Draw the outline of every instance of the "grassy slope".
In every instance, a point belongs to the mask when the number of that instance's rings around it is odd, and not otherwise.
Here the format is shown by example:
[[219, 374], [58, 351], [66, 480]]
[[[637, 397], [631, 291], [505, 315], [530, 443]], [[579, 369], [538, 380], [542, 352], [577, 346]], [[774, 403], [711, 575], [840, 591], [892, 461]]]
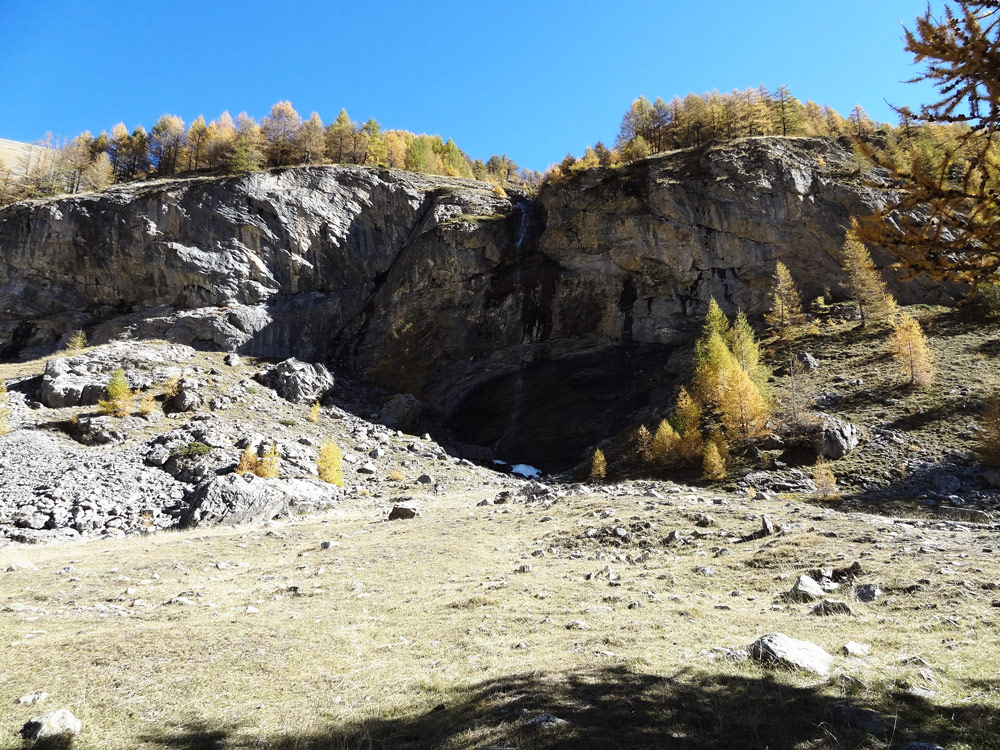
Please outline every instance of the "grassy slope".
[[[1000, 656], [994, 646], [1000, 619], [1000, 549], [996, 528], [940, 524], [916, 503], [893, 504], [891, 512], [910, 514], [909, 522], [872, 514], [885, 508], [850, 500], [822, 506], [801, 495], [763, 499], [642, 481], [568, 495], [547, 505], [476, 506], [497, 489], [473, 483], [422, 497], [425, 515], [413, 521], [384, 522], [389, 500], [358, 497], [328, 517], [277, 524], [268, 529], [204, 530], [73, 546], [0, 550], [0, 607], [0, 747], [19, 747], [15, 732], [29, 716], [65, 705], [85, 722], [80, 748], [521, 748], [677, 747], [896, 748], [911, 740], [935, 741], [952, 749], [1000, 747]], [[862, 377], [863, 385], [838, 410], [866, 425], [897, 423], [911, 431], [899, 454], [932, 461], [950, 449], [970, 447], [959, 435], [971, 415], [955, 416], [957, 388], [970, 387], [976, 399], [996, 386], [995, 330], [969, 326], [947, 311], [927, 311], [925, 323], [939, 358], [940, 386], [922, 394], [902, 390], [876, 339], [844, 325], [825, 325], [808, 347], [822, 363], [815, 385], [822, 390], [838, 376]], [[773, 630], [816, 642], [834, 654], [850, 639], [873, 647], [865, 660], [837, 657], [830, 679], [732, 661], [714, 648], [740, 647]], [[863, 568], [859, 583], [878, 583], [886, 593], [873, 604], [854, 603], [849, 584], [837, 596], [851, 602], [853, 616], [813, 617], [807, 605], [779, 601], [798, 575], [823, 565], [845, 566], [858, 560]], [[878, 710], [889, 731], [875, 737], [835, 719], [834, 707], [843, 704]], [[838, 474], [867, 473], [898, 458], [862, 450], [832, 466]], [[761, 512], [787, 527], [782, 535], [743, 543], [736, 539], [757, 529]], [[528, 721], [545, 711], [572, 722], [551, 730], [533, 729]], [[41, 707], [13, 706], [14, 699], [37, 688], [52, 695]], [[621, 524], [636, 536], [620, 546], [602, 533]], [[875, 405], [884, 390], [901, 400], [894, 406]], [[716, 526], [696, 527], [698, 512], [711, 514]], [[663, 543], [673, 529], [685, 543]], [[608, 581], [605, 565], [621, 578]], [[586, 629], [566, 628], [581, 619]]]

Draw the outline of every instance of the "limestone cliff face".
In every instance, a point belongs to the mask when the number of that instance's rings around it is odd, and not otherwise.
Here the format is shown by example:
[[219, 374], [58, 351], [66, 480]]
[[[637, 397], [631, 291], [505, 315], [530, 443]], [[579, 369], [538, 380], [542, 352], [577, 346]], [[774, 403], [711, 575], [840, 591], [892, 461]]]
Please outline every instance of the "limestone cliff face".
[[[776, 260], [783, 260], [808, 296], [836, 290], [843, 279], [836, 258], [850, 216], [871, 213], [886, 197], [876, 189], [861, 186], [850, 152], [827, 139], [760, 139], [662, 156], [623, 170], [593, 170], [546, 190], [535, 200], [515, 194], [500, 198], [485, 183], [363, 168], [312, 167], [233, 178], [178, 180], [122, 188], [103, 194], [21, 204], [0, 211], [0, 347], [7, 357], [31, 353], [82, 326], [94, 342], [122, 336], [160, 337], [263, 355], [327, 361], [339, 370], [418, 397], [462, 438], [520, 460], [543, 454], [555, 462], [573, 460], [583, 445], [615, 429], [637, 409], [658, 406], [672, 385], [665, 367], [676, 345], [689, 341], [712, 295], [729, 311], [763, 312]], [[931, 288], [918, 282], [893, 285], [904, 301], [928, 298]]]

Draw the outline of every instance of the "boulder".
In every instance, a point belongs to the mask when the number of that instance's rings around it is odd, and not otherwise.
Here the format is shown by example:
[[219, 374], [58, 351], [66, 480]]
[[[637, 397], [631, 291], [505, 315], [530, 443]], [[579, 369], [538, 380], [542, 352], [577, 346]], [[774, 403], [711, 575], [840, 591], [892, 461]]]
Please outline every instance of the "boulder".
[[825, 593], [820, 585], [808, 575], [801, 575], [794, 586], [785, 594], [785, 598], [791, 601], [806, 602], [810, 602], [822, 599]]
[[815, 429], [812, 441], [817, 455], [834, 460], [841, 458], [856, 448], [860, 442], [861, 436], [861, 430], [851, 423], [828, 415], [824, 415]]
[[969, 508], [946, 506], [939, 506], [936, 510], [936, 514], [943, 518], [963, 523], [969, 523], [986, 524], [990, 523], [990, 517], [985, 511]]
[[22, 739], [33, 742], [42, 740], [66, 737], [79, 734], [82, 728], [82, 722], [78, 719], [68, 710], [63, 708], [31, 718], [23, 726], [20, 732]]
[[188, 498], [189, 506], [180, 517], [180, 526], [192, 527], [214, 523], [225, 526], [244, 524], [260, 524], [278, 517], [319, 510], [332, 504], [337, 496], [338, 489], [333, 485], [327, 485], [307, 480], [293, 479], [287, 480], [262, 478], [251, 474], [243, 475], [233, 473], [214, 477], [196, 487]]
[[799, 669], [823, 676], [828, 676], [833, 659], [833, 656], [820, 647], [813, 643], [792, 638], [782, 633], [771, 633], [763, 636], [749, 646], [751, 657], [765, 663], [777, 663], [793, 669]]
[[845, 601], [834, 599], [827, 599], [816, 605], [812, 610], [812, 614], [819, 616], [846, 615], [851, 615], [852, 611], [849, 605]]
[[819, 364], [813, 355], [808, 352], [803, 351], [796, 353], [795, 358], [799, 362], [801, 369], [807, 372], [813, 372], [819, 368]]
[[388, 399], [382, 407], [379, 413], [379, 421], [390, 428], [408, 431], [413, 429], [424, 405], [412, 394], [405, 394], [397, 394]]
[[416, 518], [420, 515], [418, 508], [414, 504], [400, 503], [396, 503], [388, 515], [387, 520], [404, 520]]
[[96, 405], [105, 394], [108, 377], [106, 375], [93, 373], [83, 366], [75, 363], [70, 359], [52, 359], [47, 362], [41, 380], [38, 397], [40, 402], [50, 408], [61, 408], [85, 405]]
[[256, 379], [263, 384], [275, 390], [279, 396], [290, 402], [301, 404], [310, 404], [322, 401], [333, 388], [335, 383], [333, 376], [323, 364], [304, 362], [294, 358], [290, 358], [257, 374]]

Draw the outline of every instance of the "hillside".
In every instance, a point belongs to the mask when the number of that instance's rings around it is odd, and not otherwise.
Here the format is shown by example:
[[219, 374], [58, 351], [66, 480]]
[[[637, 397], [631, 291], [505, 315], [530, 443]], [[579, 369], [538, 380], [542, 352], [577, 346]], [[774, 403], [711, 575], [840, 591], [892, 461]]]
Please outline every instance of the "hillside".
[[[119, 186], [101, 193], [23, 202], [0, 209], [0, 382], [0, 607], [0, 635], [8, 645], [1, 676], [0, 747], [25, 747], [16, 734], [31, 717], [64, 707], [83, 722], [75, 748], [638, 748], [1000, 748], [1000, 657], [986, 645], [998, 629], [1000, 476], [977, 458], [987, 403], [999, 389], [997, 324], [958, 302], [964, 288], [884, 273], [890, 290], [926, 333], [938, 371], [931, 387], [913, 390], [885, 347], [887, 328], [861, 324], [838, 258], [850, 217], [869, 215], [894, 196], [882, 172], [861, 173], [852, 153], [824, 138], [749, 138], [719, 146], [680, 150], [624, 167], [580, 170], [532, 196], [477, 181], [362, 167], [303, 167], [236, 177], [190, 177]], [[680, 382], [690, 382], [693, 341], [714, 298], [729, 317], [746, 310], [757, 329], [778, 403], [788, 402], [788, 361], [803, 363], [793, 386], [817, 431], [798, 436], [778, 410], [760, 439], [733, 453], [727, 478], [708, 482], [697, 470], [636, 465], [631, 429], [667, 417]], [[779, 259], [807, 298], [808, 322], [786, 341], [761, 325]], [[823, 498], [812, 478], [817, 453], [828, 453], [838, 492]], [[583, 483], [581, 469], [598, 444], [608, 457], [609, 481]], [[342, 483], [320, 479], [332, 443], [340, 450]], [[798, 640], [807, 660], [775, 655], [780, 633]]]
[[16, 174], [20, 174], [23, 170], [22, 164], [27, 155], [28, 150], [33, 147], [29, 144], [7, 139], [0, 138], [0, 161]]
[[[11, 700], [38, 690], [49, 694], [44, 704], [4, 708], [0, 747], [19, 747], [13, 734], [28, 717], [65, 706], [84, 722], [78, 747], [451, 748], [747, 747], [876, 748], [927, 742], [950, 748], [997, 748], [996, 651], [983, 647], [998, 625], [997, 496], [974, 459], [971, 422], [986, 394], [1000, 384], [988, 358], [1000, 343], [996, 331], [942, 309], [920, 310], [941, 366], [939, 388], [923, 394], [905, 391], [872, 336], [830, 316], [804, 346], [820, 364], [812, 386], [827, 410], [855, 421], [866, 435], [858, 449], [832, 464], [846, 498], [826, 502], [813, 498], [807, 471], [773, 464], [781, 452], [766, 452], [751, 475], [720, 484], [685, 485], [653, 477], [593, 487], [553, 478], [525, 481], [450, 458], [430, 441], [373, 425], [342, 408], [366, 414], [359, 389], [339, 380], [315, 424], [306, 405], [290, 403], [253, 378], [267, 363], [159, 344], [120, 344], [85, 350], [66, 362], [127, 363], [136, 383], [152, 390], [178, 366], [183, 384], [213, 409], [113, 420], [111, 442], [86, 447], [88, 407], [27, 408], [44, 362], [0, 365], [0, 374], [10, 385], [15, 431], [0, 438], [6, 499], [20, 498], [13, 539], [74, 538], [77, 544], [38, 547], [15, 544], [0, 550], [0, 590], [6, 604], [0, 625], [8, 649], [2, 685]], [[123, 532], [169, 525], [205, 480], [223, 487], [240, 454], [240, 438], [281, 446], [283, 482], [301, 481], [290, 518], [232, 528], [207, 526], [120, 539]], [[747, 645], [773, 631], [818, 644], [833, 656], [829, 673], [819, 675], [756, 663]], [[346, 454], [344, 490], [330, 486], [325, 506], [317, 503], [313, 478], [316, 445], [330, 436]], [[86, 537], [113, 537], [81, 543], [79, 533], [28, 529], [37, 514], [71, 519]], [[806, 573], [828, 587], [812, 601], [782, 598]], [[197, 437], [215, 447], [206, 456], [183, 458], [178, 450]], [[417, 519], [385, 520], [398, 503], [416, 507]], [[155, 508], [156, 487], [166, 487], [171, 506]], [[812, 614], [821, 598], [835, 615]]]

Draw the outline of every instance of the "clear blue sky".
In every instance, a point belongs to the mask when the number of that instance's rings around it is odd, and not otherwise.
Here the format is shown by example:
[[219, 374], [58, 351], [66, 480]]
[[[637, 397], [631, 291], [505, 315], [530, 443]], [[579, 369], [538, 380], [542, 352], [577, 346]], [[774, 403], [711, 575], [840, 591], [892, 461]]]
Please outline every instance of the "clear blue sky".
[[50, 131], [63, 137], [109, 129], [118, 121], [150, 128], [161, 113], [179, 114], [187, 123], [200, 113], [210, 120], [225, 110], [265, 117], [274, 101], [289, 99], [304, 118], [315, 110], [329, 123], [344, 106], [355, 121], [374, 116], [383, 126], [448, 136], [474, 158], [504, 152], [522, 166], [541, 169], [600, 139], [611, 145], [628, 104], [640, 94], [651, 98], [787, 84], [797, 97], [831, 105], [844, 116], [858, 102], [877, 120], [895, 120], [885, 101], [912, 106], [931, 99], [931, 89], [901, 83], [919, 70], [903, 50], [901, 20], [909, 25], [926, 6], [925, 0], [714, 0], [635, 0], [631, 2], [483, 0], [405, 2], [217, 0], [117, 3], [88, 0], [0, 0], [0, 137], [32, 142]]

